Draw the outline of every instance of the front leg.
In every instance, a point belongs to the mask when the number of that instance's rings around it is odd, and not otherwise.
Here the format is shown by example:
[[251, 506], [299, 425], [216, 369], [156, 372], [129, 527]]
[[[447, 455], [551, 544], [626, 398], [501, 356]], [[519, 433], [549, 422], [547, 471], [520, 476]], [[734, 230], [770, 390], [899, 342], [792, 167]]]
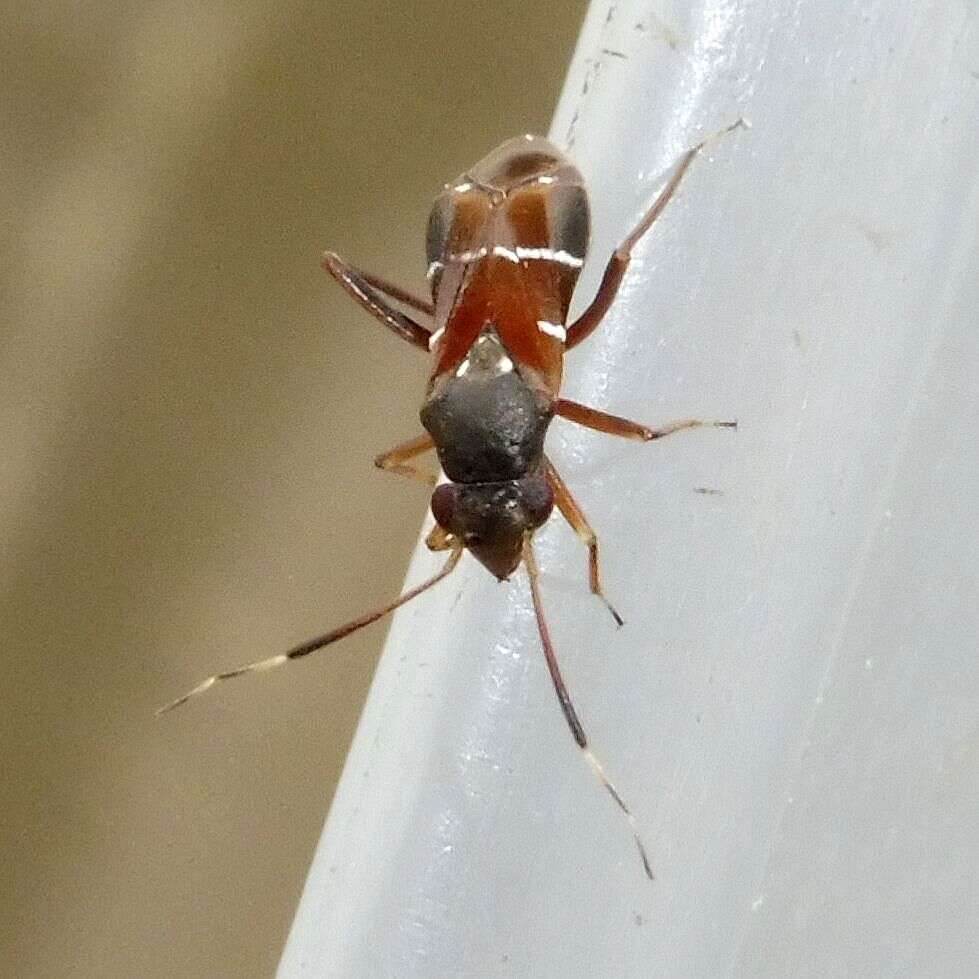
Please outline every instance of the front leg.
[[708, 421], [696, 419], [683, 419], [656, 428], [652, 428], [618, 416], [612, 415], [567, 399], [558, 399], [555, 405], [555, 414], [568, 420], [599, 432], [644, 441], [650, 441], [662, 438], [679, 431], [702, 427], [710, 427], [737, 428], [737, 421]]
[[428, 549], [434, 552], [438, 552], [462, 546], [460, 540], [436, 523], [426, 537], [425, 542]]
[[421, 482], [429, 486], [434, 486], [437, 481], [435, 476], [406, 463], [434, 447], [434, 443], [430, 435], [426, 433], [399, 445], [375, 458], [375, 465], [381, 469], [403, 475]]

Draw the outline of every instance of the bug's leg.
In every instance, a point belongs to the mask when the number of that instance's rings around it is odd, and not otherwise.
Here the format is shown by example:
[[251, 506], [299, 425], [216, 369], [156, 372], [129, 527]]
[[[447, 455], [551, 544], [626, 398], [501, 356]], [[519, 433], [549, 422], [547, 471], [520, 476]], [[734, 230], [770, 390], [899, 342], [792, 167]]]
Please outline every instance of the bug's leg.
[[726, 421], [691, 419], [678, 420], [656, 428], [652, 428], [618, 416], [612, 415], [567, 399], [557, 399], [554, 410], [556, 415], [583, 426], [599, 432], [644, 441], [657, 440], [679, 431], [702, 427], [737, 428], [737, 421]]
[[190, 699], [203, 693], [219, 681], [232, 679], [253, 672], [263, 672], [307, 655], [325, 647], [380, 619], [429, 589], [451, 573], [457, 565], [464, 549], [460, 547], [455, 547], [440, 571], [419, 585], [405, 592], [394, 601], [361, 616], [329, 632], [309, 640], [281, 654], [233, 669], [212, 675], [204, 680], [191, 690], [157, 710], [157, 715], [165, 713], [183, 704]]
[[422, 301], [376, 277], [359, 272], [334, 253], [326, 252], [322, 262], [323, 268], [337, 280], [347, 293], [377, 319], [400, 337], [428, 352], [431, 331], [392, 306], [385, 295], [427, 313], [430, 307]]
[[429, 550], [434, 552], [443, 551], [454, 547], [459, 546], [457, 538], [436, 523], [426, 537], [425, 543]]
[[602, 600], [619, 626], [623, 625], [623, 620], [604, 593], [601, 583], [597, 535], [591, 527], [577, 502], [549, 459], [546, 459], [546, 478], [554, 496], [555, 503], [561, 513], [575, 532], [588, 548], [589, 558], [589, 582], [591, 592]]
[[661, 214], [673, 196], [694, 159], [707, 144], [720, 136], [737, 128], [747, 126], [744, 120], [740, 119], [732, 125], [707, 137], [683, 155], [675, 171], [651, 206], [634, 229], [618, 247], [609, 260], [597, 293], [591, 303], [578, 319], [567, 328], [566, 349], [571, 349], [590, 335], [603, 319], [614, 301], [620, 285], [632, 257], [632, 250]]
[[363, 271], [357, 271], [362, 279], [369, 285], [393, 299], [430, 317], [434, 316], [434, 306], [432, 302], [418, 297], [383, 278]]
[[406, 476], [424, 483], [430, 486], [434, 486], [437, 480], [434, 475], [421, 471], [412, 465], [407, 465], [408, 461], [435, 447], [430, 435], [426, 433], [399, 445], [392, 449], [376, 457], [374, 461], [376, 466], [381, 469]]
[[526, 535], [523, 547], [523, 559], [528, 571], [535, 614], [549, 672], [564, 715], [575, 741], [584, 754], [600, 782], [609, 793], [628, 820], [646, 875], [652, 880], [653, 874], [647, 852], [639, 834], [634, 816], [594, 755], [589, 749], [586, 735], [575, 711], [559, 668], [544, 615], [539, 585], [539, 573], [532, 547], [531, 536]]

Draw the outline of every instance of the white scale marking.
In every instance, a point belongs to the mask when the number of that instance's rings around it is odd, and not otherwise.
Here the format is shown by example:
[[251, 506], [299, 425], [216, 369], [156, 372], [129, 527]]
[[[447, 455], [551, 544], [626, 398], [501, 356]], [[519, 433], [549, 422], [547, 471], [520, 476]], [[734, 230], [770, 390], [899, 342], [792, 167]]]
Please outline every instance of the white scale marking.
[[572, 268], [581, 268], [584, 260], [564, 250], [541, 247], [516, 246], [514, 250], [498, 245], [493, 247], [492, 254], [486, 247], [447, 255], [446, 261], [436, 260], [431, 263], [426, 274], [429, 280], [441, 269], [445, 267], [446, 262], [464, 264], [490, 256], [501, 257], [518, 264], [522, 261], [533, 260], [554, 261]]
[[556, 338], [565, 343], [567, 334], [564, 325], [554, 323], [544, 320], [537, 320], [537, 326], [540, 331]]
[[543, 247], [516, 246], [513, 251], [503, 246], [494, 246], [493, 255], [505, 258], [510, 261], [517, 263], [524, 260], [537, 260], [554, 261], [575, 268], [580, 268], [583, 264], [583, 260], [564, 250], [559, 250]]

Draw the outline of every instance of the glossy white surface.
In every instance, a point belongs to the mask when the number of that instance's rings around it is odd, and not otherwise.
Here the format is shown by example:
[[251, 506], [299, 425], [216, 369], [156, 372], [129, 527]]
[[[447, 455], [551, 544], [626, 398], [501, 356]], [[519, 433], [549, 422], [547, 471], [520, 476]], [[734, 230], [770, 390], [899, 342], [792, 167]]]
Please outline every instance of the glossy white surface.
[[[653, 424], [689, 415], [739, 418], [739, 432], [695, 431], [643, 447], [554, 423], [549, 450], [603, 539], [607, 588], [627, 621], [619, 631], [587, 589], [583, 548], [556, 518], [538, 538], [549, 617], [568, 683], [594, 747], [635, 811], [658, 877], [644, 879], [627, 829], [572, 744], [548, 680], [524, 578], [499, 586], [469, 559], [447, 584], [398, 614], [280, 967], [280, 976], [962, 976], [979, 974], [976, 922], [979, 595], [974, 504], [979, 497], [977, 275], [979, 44], [975, 6], [967, 3], [710, 2], [668, 4], [657, 17], [641, 2], [593, 6], [551, 131], [584, 171], [593, 201], [594, 239], [578, 302], [595, 288], [604, 260], [652, 196], [666, 167], [704, 134], [746, 115], [753, 127], [728, 136], [694, 166], [678, 197], [639, 249], [616, 308], [600, 331], [568, 360], [566, 395]], [[419, 550], [409, 580], [428, 575], [438, 560]]]

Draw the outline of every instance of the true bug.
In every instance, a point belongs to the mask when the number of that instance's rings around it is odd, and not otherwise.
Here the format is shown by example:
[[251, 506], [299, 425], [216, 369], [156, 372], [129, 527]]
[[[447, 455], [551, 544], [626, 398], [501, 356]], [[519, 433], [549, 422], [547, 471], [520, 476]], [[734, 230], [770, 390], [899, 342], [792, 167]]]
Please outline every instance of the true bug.
[[[629, 820], [646, 874], [652, 879], [651, 865], [630, 811], [592, 753], [562, 678], [545, 619], [531, 537], [556, 507], [588, 548], [590, 591], [603, 600], [619, 626], [623, 622], [601, 589], [597, 537], [543, 448], [545, 433], [555, 415], [603, 433], [648, 441], [698, 426], [736, 427], [736, 422], [684, 419], [654, 429], [559, 397], [564, 354], [592, 334], [610, 308], [630, 261], [633, 248], [660, 215], [709, 137], [686, 152], [650, 208], [610, 258], [596, 296], [577, 319], [567, 324], [570, 301], [585, 258], [589, 234], [589, 207], [580, 172], [556, 147], [542, 137], [526, 136], [508, 140], [443, 190], [433, 205], [427, 229], [427, 260], [432, 302], [421, 299], [380, 278], [357, 270], [332, 252], [325, 253], [322, 265], [363, 308], [404, 340], [432, 354], [435, 360], [419, 417], [426, 432], [375, 458], [377, 467], [435, 484], [435, 480], [413, 467], [413, 459], [434, 448], [448, 481], [435, 486], [430, 505], [436, 522], [426, 541], [430, 550], [451, 552], [441, 571], [388, 604], [281, 654], [211, 676], [158, 712], [171, 710], [220, 681], [271, 668], [312, 653], [385, 616], [450, 575], [467, 549], [501, 581], [523, 563], [528, 573], [537, 623], [549, 672], [570, 731], [606, 789]], [[425, 315], [433, 324], [425, 325], [393, 304]]]

